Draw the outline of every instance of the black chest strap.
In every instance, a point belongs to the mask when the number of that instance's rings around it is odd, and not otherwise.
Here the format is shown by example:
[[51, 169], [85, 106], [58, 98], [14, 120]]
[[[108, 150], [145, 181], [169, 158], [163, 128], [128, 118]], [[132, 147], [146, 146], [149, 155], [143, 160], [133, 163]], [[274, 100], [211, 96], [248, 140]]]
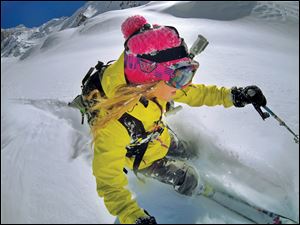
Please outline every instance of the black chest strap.
[[127, 151], [126, 157], [133, 157], [134, 155], [135, 159], [133, 165], [133, 170], [136, 175], [140, 164], [147, 149], [149, 142], [146, 138], [147, 138], [147, 134], [144, 127], [142, 122], [134, 117], [127, 113], [124, 113], [120, 119], [119, 120], [119, 121], [126, 129], [131, 138], [131, 144], [126, 147]]
[[[130, 145], [126, 146], [127, 153], [126, 156], [129, 157], [135, 157], [135, 159], [133, 165], [133, 171], [138, 178], [137, 173], [138, 169], [143, 159], [145, 153], [148, 147], [149, 142], [156, 136], [154, 135], [153, 134], [151, 138], [151, 132], [146, 132], [146, 131], [142, 122], [136, 118], [127, 113], [124, 113], [119, 120], [119, 121], [126, 129], [131, 139]], [[161, 112], [160, 118], [157, 122], [158, 125], [162, 118], [163, 108], [158, 102], [156, 98], [152, 98], [154, 99], [151, 99], [159, 108]], [[148, 106], [149, 102], [150, 101], [145, 98], [141, 97], [140, 101], [146, 109]], [[155, 129], [156, 135], [160, 135], [163, 131], [164, 130], [163, 128]]]

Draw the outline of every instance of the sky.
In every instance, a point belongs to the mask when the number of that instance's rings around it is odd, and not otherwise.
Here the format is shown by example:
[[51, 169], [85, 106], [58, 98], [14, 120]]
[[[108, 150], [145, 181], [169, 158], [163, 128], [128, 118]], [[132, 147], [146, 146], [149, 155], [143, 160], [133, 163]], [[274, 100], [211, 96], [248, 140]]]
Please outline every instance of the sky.
[[22, 24], [28, 27], [37, 27], [50, 20], [54, 18], [58, 18], [64, 16], [70, 16], [87, 1], [1, 1], [1, 28], [9, 28], [19, 26], [17, 25]]

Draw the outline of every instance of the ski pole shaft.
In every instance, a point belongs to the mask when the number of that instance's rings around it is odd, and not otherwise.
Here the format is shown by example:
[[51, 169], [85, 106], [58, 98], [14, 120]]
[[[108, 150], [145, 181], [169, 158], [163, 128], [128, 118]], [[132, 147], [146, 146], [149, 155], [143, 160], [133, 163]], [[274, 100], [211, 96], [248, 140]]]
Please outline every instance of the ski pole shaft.
[[285, 126], [289, 132], [293, 134], [294, 135], [294, 139], [296, 143], [299, 143], [299, 135], [297, 135], [287, 126], [285, 122], [281, 119], [270, 109], [266, 106], [263, 106], [264, 109], [269, 113], [278, 121], [281, 126]]

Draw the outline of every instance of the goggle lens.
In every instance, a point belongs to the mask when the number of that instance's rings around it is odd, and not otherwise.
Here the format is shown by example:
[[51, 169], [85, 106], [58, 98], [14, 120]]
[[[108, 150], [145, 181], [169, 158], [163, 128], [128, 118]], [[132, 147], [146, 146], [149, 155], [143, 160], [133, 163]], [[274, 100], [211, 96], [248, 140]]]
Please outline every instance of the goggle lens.
[[166, 82], [169, 86], [176, 87], [174, 88], [180, 89], [190, 84], [195, 74], [197, 69], [198, 69], [199, 65], [196, 61], [191, 62], [193, 63], [184, 63], [184, 65], [175, 65], [175, 67], [177, 67], [174, 71], [173, 75], [168, 82]]

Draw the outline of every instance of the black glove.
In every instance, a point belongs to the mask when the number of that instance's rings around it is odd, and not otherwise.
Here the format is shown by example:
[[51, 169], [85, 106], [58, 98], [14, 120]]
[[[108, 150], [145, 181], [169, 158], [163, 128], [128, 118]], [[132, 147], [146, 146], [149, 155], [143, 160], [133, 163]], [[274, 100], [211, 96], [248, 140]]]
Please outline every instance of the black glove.
[[235, 107], [243, 107], [247, 104], [253, 104], [259, 106], [265, 106], [267, 103], [266, 99], [261, 90], [257, 86], [251, 85], [253, 86], [248, 86], [244, 88], [240, 87], [241, 88], [233, 87], [231, 90], [232, 97], [233, 103]]
[[157, 224], [157, 223], [154, 217], [149, 215], [148, 213], [149, 216], [138, 218], [135, 223], [136, 224]]

